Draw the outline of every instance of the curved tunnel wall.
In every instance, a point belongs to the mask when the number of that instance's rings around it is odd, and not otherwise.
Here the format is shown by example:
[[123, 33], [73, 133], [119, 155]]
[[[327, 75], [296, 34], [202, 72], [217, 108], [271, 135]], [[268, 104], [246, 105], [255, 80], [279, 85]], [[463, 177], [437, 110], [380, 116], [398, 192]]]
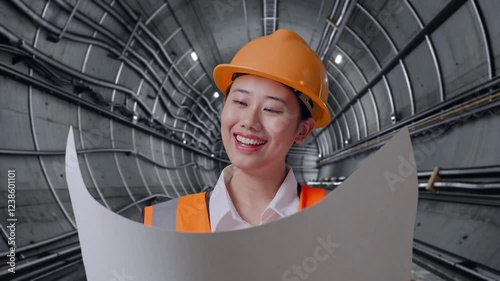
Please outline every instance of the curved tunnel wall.
[[[105, 206], [116, 211], [143, 198], [159, 195], [172, 198], [202, 190], [215, 183], [221, 168], [227, 164], [218, 133], [218, 114], [222, 101], [213, 97], [213, 86], [208, 74], [199, 62], [192, 59], [191, 54], [194, 50], [166, 6], [159, 10], [141, 10], [123, 1], [14, 1], [0, 3], [2, 19], [0, 27], [1, 41], [0, 63], [2, 67], [0, 105], [0, 125], [2, 129], [0, 170], [5, 171], [15, 167], [18, 181], [16, 216], [24, 218], [17, 223], [17, 246], [28, 245], [76, 229], [64, 175], [64, 150], [69, 126], [73, 126], [79, 155], [79, 161], [85, 182], [93, 196]], [[123, 215], [140, 221], [140, 210], [139, 206], [127, 210]], [[0, 252], [7, 250], [6, 242], [1, 241]], [[7, 214], [2, 203], [1, 218]], [[0, 177], [6, 181], [6, 174]]]
[[[332, 59], [338, 54], [345, 58], [340, 64], [327, 60], [327, 67], [332, 81], [330, 103], [335, 118], [331, 125], [318, 133], [320, 153], [323, 157], [319, 161], [319, 179], [350, 176], [387, 138], [388, 134], [406, 124], [410, 129], [418, 172], [431, 171], [436, 167], [447, 169], [492, 166], [500, 166], [500, 114], [497, 97], [500, 90], [500, 23], [497, 15], [500, 8], [500, 1], [359, 1], [333, 51]], [[499, 270], [500, 250], [498, 212], [496, 207], [461, 203], [439, 202], [419, 199], [414, 235], [416, 239], [487, 266]]]
[[[439, 112], [427, 113], [449, 101], [449, 109], [480, 97], [482, 93], [489, 91], [494, 94], [499, 91], [497, 84], [500, 71], [500, 25], [495, 14], [500, 8], [498, 1], [388, 1], [381, 3], [369, 1], [359, 1], [351, 16], [333, 53], [333, 58], [338, 53], [346, 58], [341, 63], [327, 62], [331, 80], [331, 90], [334, 94], [330, 101], [334, 116], [333, 122], [325, 129], [318, 133], [321, 158], [319, 177], [347, 176], [357, 168], [366, 156], [366, 152], [357, 154], [345, 152], [384, 130], [388, 132], [402, 124], [423, 128], [427, 118], [439, 116]], [[419, 164], [419, 170], [429, 170], [436, 166], [449, 167], [500, 165], [498, 150], [498, 112], [493, 110], [470, 116], [470, 108], [465, 108], [457, 112], [463, 116], [440, 126], [427, 126], [428, 134], [420, 132], [413, 137], [416, 150], [425, 150], [425, 146], [435, 147]], [[444, 140], [438, 143], [432, 138], [444, 131]], [[349, 154], [349, 159], [338, 157], [342, 151]]]

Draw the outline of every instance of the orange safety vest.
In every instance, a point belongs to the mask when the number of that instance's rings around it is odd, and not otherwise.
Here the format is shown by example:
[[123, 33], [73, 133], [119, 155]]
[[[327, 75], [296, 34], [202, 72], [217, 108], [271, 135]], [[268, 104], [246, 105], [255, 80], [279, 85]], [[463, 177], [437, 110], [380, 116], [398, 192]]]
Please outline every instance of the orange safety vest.
[[[175, 229], [179, 232], [193, 232], [204, 233], [211, 232], [209, 209], [207, 204], [209, 198], [208, 193], [204, 192], [180, 197], [178, 199], [175, 217]], [[322, 200], [326, 195], [326, 191], [323, 189], [310, 187], [306, 185], [299, 185], [298, 188], [300, 201], [299, 202], [299, 211], [311, 206]], [[154, 206], [148, 206], [144, 208], [144, 224], [148, 226], [154, 225], [153, 220], [153, 216]], [[161, 204], [169, 203], [171, 201], [168, 201]], [[161, 213], [156, 215], [161, 215]]]

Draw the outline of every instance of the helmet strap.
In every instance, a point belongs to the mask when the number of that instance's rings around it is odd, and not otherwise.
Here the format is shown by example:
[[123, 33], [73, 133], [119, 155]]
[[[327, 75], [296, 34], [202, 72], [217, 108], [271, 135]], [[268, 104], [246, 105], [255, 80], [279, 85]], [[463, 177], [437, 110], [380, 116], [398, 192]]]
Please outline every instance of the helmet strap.
[[309, 96], [308, 96], [304, 94], [299, 91], [295, 90], [294, 92], [297, 96], [303, 103], [309, 111], [311, 113], [311, 117], [313, 114], [314, 104]]

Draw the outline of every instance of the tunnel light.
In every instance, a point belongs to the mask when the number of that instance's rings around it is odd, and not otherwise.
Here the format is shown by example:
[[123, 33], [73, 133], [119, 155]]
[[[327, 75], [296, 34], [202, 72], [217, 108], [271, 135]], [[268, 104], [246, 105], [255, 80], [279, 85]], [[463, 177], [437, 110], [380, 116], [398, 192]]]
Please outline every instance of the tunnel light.
[[337, 64], [340, 64], [342, 61], [343, 60], [343, 56], [339, 54], [340, 55], [337, 55], [334, 62]]
[[139, 118], [138, 114], [135, 112], [134, 113], [132, 118], [132, 122], [135, 124], [138, 122]]
[[346, 138], [344, 142], [346, 144], [344, 145], [348, 145], [351, 141], [350, 138]]
[[215, 97], [213, 98], [218, 98], [220, 96], [218, 92], [216, 90], [213, 95]]
[[395, 124], [397, 120], [397, 117], [395, 113], [393, 113], [395, 112], [391, 113], [391, 116], [390, 114], [392, 124]]
[[182, 142], [184, 143], [182, 144], [187, 144], [187, 140], [185, 139], [184, 138]]
[[213, 154], [211, 154], [211, 157], [214, 158], [216, 156]]
[[197, 61], [198, 60], [198, 56], [197, 56], [196, 52], [192, 52], [191, 55], [191, 59], [192, 57], [193, 61]]
[[322, 154], [320, 152], [318, 155], [318, 158], [321, 158], [322, 156]]

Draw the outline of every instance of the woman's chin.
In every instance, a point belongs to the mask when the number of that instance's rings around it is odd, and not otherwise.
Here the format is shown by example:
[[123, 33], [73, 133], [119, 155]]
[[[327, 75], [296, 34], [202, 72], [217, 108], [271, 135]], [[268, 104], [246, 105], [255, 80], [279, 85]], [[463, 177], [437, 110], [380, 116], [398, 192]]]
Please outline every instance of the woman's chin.
[[263, 165], [259, 165], [259, 163], [255, 161], [240, 159], [233, 159], [235, 160], [231, 160], [232, 165], [237, 168], [241, 170], [254, 170], [258, 167], [260, 166], [261, 167]]

